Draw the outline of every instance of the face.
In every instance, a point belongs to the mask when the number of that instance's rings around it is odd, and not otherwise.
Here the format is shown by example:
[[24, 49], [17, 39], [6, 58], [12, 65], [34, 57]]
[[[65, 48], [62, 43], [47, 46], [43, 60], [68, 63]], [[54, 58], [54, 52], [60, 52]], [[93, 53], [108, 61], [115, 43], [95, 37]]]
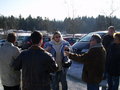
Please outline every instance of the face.
[[115, 30], [111, 29], [109, 29], [108, 32], [108, 34], [112, 36], [115, 32]]
[[61, 40], [61, 36], [59, 34], [55, 34], [53, 38], [56, 42], [59, 42]]
[[96, 45], [97, 43], [95, 39], [91, 38], [90, 43], [90, 47]]

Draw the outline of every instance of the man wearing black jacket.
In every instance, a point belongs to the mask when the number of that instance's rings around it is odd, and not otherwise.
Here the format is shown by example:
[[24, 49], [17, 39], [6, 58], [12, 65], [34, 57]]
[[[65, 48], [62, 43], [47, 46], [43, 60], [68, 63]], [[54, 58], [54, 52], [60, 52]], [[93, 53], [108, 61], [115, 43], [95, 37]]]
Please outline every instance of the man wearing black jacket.
[[33, 44], [29, 49], [22, 52], [13, 63], [13, 66], [15, 70], [19, 70], [22, 69], [22, 90], [50, 90], [50, 73], [53, 72], [57, 71], [58, 67], [55, 61], [48, 52], [46, 52], [42, 47], [41, 49], [42, 39], [42, 34], [36, 31], [34, 31], [31, 35], [32, 44]]
[[113, 41], [114, 40], [113, 35], [115, 33], [115, 29], [114, 26], [109, 26], [108, 29], [108, 34], [104, 36], [103, 41], [104, 42], [102, 42], [104, 47], [106, 50], [107, 51], [109, 47], [109, 46]]
[[108, 90], [118, 90], [119, 84], [120, 69], [120, 33], [115, 33], [114, 38], [114, 43], [110, 45], [108, 52], [108, 59], [107, 57], [108, 61], [107, 70], [108, 76], [107, 74], [108, 86]]

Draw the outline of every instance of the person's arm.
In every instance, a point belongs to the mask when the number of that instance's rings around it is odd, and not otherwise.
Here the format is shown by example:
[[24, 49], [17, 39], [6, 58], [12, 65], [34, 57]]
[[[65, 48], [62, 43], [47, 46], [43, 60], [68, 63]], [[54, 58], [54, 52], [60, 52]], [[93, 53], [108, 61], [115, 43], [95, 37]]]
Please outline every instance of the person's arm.
[[[77, 54], [68, 52], [67, 55], [71, 60], [76, 61], [82, 63], [88, 62], [90, 59], [94, 58], [95, 52], [97, 52], [93, 49], [90, 49], [87, 53], [81, 54]], [[65, 53], [66, 53], [66, 52], [65, 51]]]
[[44, 46], [44, 49], [49, 52], [51, 50], [51, 46], [50, 48], [49, 42], [46, 42]]

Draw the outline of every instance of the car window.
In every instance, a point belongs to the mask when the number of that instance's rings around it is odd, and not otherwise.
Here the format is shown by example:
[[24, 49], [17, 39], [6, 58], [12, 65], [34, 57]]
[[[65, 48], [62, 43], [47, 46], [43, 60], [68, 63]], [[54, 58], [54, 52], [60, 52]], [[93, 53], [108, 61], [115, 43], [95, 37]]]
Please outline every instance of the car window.
[[25, 36], [23, 41], [27, 41], [31, 39], [30, 36]]
[[90, 33], [86, 35], [80, 39], [80, 42], [89, 42], [91, 38], [91, 37], [93, 34], [94, 33]]
[[23, 40], [24, 40], [25, 36], [18, 36], [17, 39], [18, 41]]

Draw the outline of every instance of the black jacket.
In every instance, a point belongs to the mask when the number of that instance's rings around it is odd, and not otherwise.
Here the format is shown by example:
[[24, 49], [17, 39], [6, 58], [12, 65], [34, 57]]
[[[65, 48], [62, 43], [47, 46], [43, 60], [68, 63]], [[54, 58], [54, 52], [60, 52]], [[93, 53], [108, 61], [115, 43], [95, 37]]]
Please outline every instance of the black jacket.
[[102, 41], [104, 47], [106, 50], [107, 52], [109, 47], [110, 46], [114, 39], [113, 36], [107, 35], [105, 35], [103, 39], [103, 43]]
[[115, 76], [120, 76], [120, 44], [117, 44], [113, 43], [110, 47], [108, 52], [107, 59], [107, 71], [110, 75]]
[[[44, 88], [46, 88], [50, 86], [50, 73], [53, 72], [57, 71], [58, 68], [56, 63], [52, 57], [51, 58], [50, 54], [41, 48], [36, 46], [32, 46], [31, 48], [27, 50], [22, 52], [17, 58], [13, 64], [13, 67], [17, 70], [23, 69], [22, 70], [22, 86], [23, 86], [22, 90], [49, 90]], [[42, 89], [43, 87], [44, 89]]]

